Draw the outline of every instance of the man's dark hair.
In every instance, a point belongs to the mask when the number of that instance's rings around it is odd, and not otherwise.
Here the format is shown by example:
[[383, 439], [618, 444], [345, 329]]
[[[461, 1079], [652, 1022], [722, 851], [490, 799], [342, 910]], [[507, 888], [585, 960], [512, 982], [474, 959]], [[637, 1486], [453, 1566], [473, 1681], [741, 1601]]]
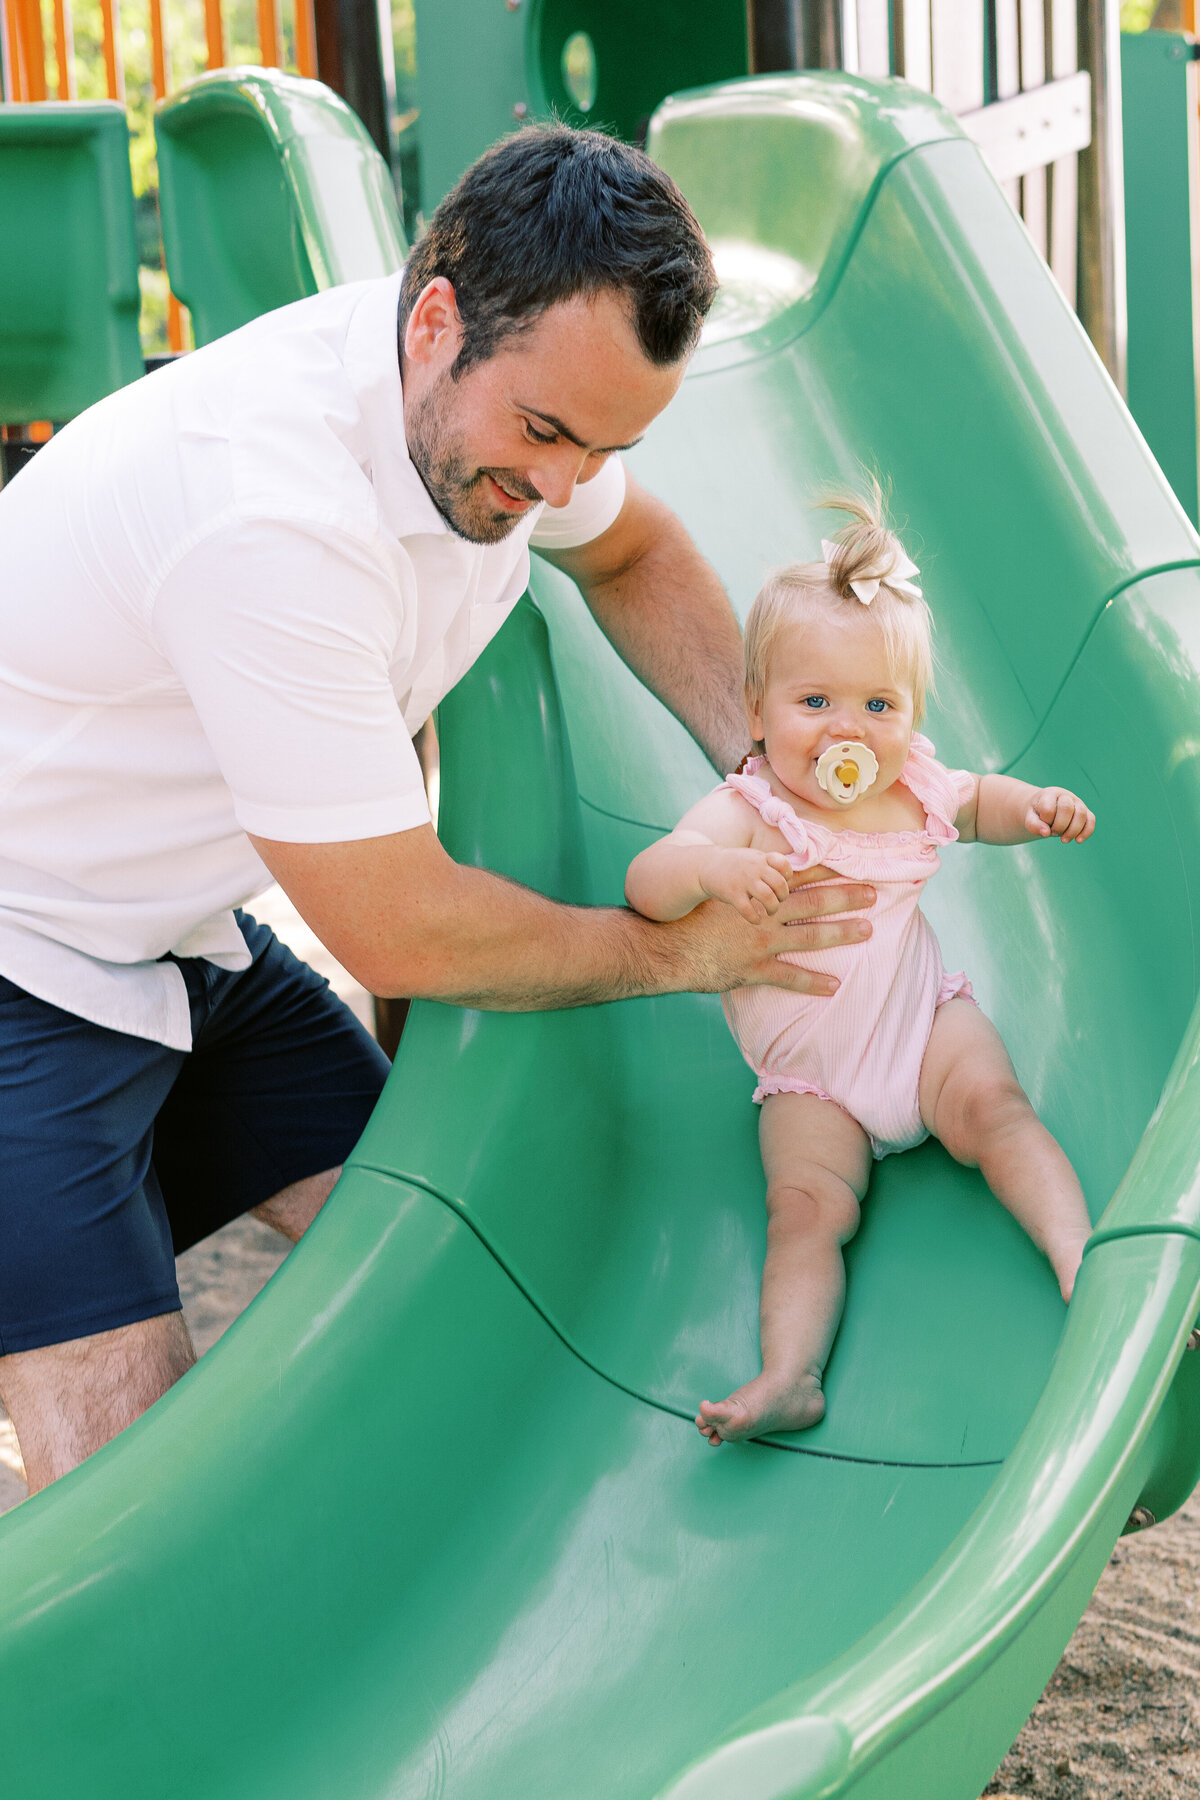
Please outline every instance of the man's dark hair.
[[427, 283], [440, 275], [453, 285], [463, 329], [463, 343], [451, 371], [456, 379], [493, 354], [505, 338], [530, 327], [550, 305], [613, 290], [626, 298], [644, 355], [659, 367], [677, 363], [693, 349], [717, 287], [711, 256], [695, 217], [674, 183], [641, 151], [597, 132], [557, 126], [525, 128], [490, 150], [471, 167], [438, 206], [426, 233], [413, 249], [404, 272], [399, 313], [401, 342], [410, 312]]

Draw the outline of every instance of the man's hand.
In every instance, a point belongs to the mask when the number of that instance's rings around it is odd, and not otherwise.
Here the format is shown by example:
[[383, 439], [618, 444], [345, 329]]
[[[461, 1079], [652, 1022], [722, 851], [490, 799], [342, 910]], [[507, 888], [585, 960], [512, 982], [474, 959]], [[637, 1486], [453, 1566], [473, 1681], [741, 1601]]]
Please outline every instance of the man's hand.
[[257, 852], [322, 942], [368, 990], [381, 996], [421, 997], [494, 1010], [539, 1010], [685, 990], [720, 991], [733, 986], [769, 982], [803, 992], [831, 993], [837, 981], [778, 960], [782, 952], [798, 953], [858, 942], [871, 933], [864, 919], [829, 917], [870, 907], [875, 894], [860, 884], [810, 887], [830, 871], [812, 869], [769, 921], [754, 926], [727, 905], [709, 901], [681, 920], [659, 924], [624, 909], [565, 906], [485, 870], [456, 864], [445, 852], [430, 825], [388, 836], [335, 844], [296, 844], [252, 838]]
[[859, 883], [811, 886], [812, 881], [830, 878], [828, 869], [816, 868], [800, 878], [804, 884], [791, 893], [772, 916], [756, 924], [748, 924], [734, 908], [712, 900], [671, 925], [660, 927], [681, 937], [690, 972], [684, 985], [692, 991], [721, 992], [738, 986], [773, 985], [801, 993], [829, 996], [841, 985], [834, 977], [779, 959], [861, 942], [872, 934], [868, 919], [830, 916], [867, 909], [875, 902], [874, 890]]

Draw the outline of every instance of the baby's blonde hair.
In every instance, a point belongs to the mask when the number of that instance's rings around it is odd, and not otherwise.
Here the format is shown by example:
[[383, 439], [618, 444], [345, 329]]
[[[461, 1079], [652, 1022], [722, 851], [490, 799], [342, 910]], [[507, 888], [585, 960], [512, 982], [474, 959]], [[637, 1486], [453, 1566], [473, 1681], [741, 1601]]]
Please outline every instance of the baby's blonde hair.
[[878, 577], [881, 583], [869, 610], [871, 618], [880, 624], [892, 678], [912, 685], [915, 724], [921, 721], [934, 681], [931, 616], [926, 602], [898, 591], [887, 583], [905, 553], [885, 520], [883, 496], [878, 482], [871, 478], [867, 495], [848, 492], [827, 493], [817, 503], [820, 507], [850, 513], [851, 522], [833, 535], [837, 550], [830, 561], [791, 565], [772, 572], [755, 600], [746, 621], [744, 649], [746, 699], [754, 711], [760, 711], [776, 641], [786, 625], [832, 611], [836, 617], [862, 606], [850, 583]]

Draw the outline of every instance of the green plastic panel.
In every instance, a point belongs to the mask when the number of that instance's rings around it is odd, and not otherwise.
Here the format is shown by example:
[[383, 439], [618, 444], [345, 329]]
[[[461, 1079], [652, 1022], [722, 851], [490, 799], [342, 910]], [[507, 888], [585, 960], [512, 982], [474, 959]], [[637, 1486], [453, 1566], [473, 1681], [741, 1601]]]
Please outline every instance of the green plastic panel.
[[65, 421], [145, 372], [138, 328], [140, 301], [126, 114], [118, 103], [0, 103], [0, 421], [15, 424], [39, 420]]
[[160, 107], [156, 119], [164, 248], [173, 290], [191, 311], [197, 345], [206, 343], [267, 311], [336, 284], [382, 276], [400, 267], [407, 252], [391, 175], [358, 117], [328, 87], [272, 70], [248, 67], [212, 72], [186, 85]]
[[[641, 0], [530, 0], [526, 33], [526, 70], [533, 107], [540, 116], [552, 112], [573, 125], [599, 124], [629, 141], [644, 141], [651, 114], [667, 96], [677, 90], [744, 74], [748, 66], [746, 12], [741, 0], [661, 0], [651, 8]], [[587, 93], [570, 83], [570, 47], [576, 38], [586, 40], [576, 48], [592, 77]], [[585, 110], [579, 103], [581, 99], [591, 100]]]
[[[494, 142], [528, 120], [556, 116], [571, 123], [596, 126], [633, 141], [643, 141], [650, 114], [668, 94], [688, 86], [745, 75], [748, 65], [745, 0], [659, 0], [651, 7], [634, 0], [492, 0], [416, 0], [420, 110], [421, 203], [427, 217], [468, 166]], [[581, 110], [582, 89], [569, 83], [566, 61], [573, 40], [578, 40], [591, 75], [591, 105]]]
[[[931, 1144], [878, 1168], [850, 1260], [848, 1310], [829, 1370], [829, 1419], [805, 1435], [711, 1452], [689, 1422], [697, 1400], [751, 1370], [764, 1221], [750, 1084], [714, 998], [688, 996], [524, 1017], [415, 1005], [386, 1094], [326, 1212], [245, 1318], [161, 1404], [81, 1469], [0, 1524], [0, 1679], [6, 1699], [5, 1775], [34, 1800], [385, 1800], [652, 1800], [975, 1800], [1049, 1675], [1135, 1502], [1164, 1513], [1183, 1499], [1200, 1462], [1200, 1360], [1183, 1354], [1200, 1302], [1200, 1024], [1193, 896], [1200, 890], [1200, 547], [1044, 268], [953, 121], [894, 88], [810, 75], [681, 98], [651, 138], [679, 173], [726, 255], [737, 179], [746, 183], [746, 244], [809, 267], [811, 285], [717, 320], [676, 402], [630, 460], [693, 529], [744, 610], [766, 565], [814, 549], [813, 489], [870, 458], [890, 480], [939, 623], [943, 672], [931, 733], [949, 758], [1074, 784], [1096, 804], [1101, 826], [1088, 846], [951, 847], [927, 900], [951, 966], [967, 965], [1036, 1101], [1077, 1162], [1100, 1224], [1066, 1315], [1046, 1266], [978, 1182]], [[442, 832], [450, 851], [582, 904], [617, 901], [627, 859], [714, 779], [693, 744], [606, 648], [569, 581], [537, 565], [531, 593], [443, 708]]]
[[1128, 321], [1127, 386], [1130, 407], [1177, 496], [1194, 523], [1198, 517], [1198, 467], [1197, 352], [1200, 347], [1200, 297], [1195, 288], [1200, 256], [1200, 90], [1195, 63], [1197, 44], [1179, 32], [1149, 31], [1121, 36], [1121, 57]]

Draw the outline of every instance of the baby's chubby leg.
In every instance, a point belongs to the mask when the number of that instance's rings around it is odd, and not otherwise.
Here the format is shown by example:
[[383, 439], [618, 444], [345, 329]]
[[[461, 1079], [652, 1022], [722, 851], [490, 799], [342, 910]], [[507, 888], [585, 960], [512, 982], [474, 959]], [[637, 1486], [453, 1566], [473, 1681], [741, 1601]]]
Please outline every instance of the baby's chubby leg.
[[767, 1184], [768, 1242], [760, 1301], [762, 1373], [719, 1403], [702, 1402], [695, 1423], [711, 1444], [814, 1425], [824, 1415], [823, 1372], [842, 1312], [845, 1284], [842, 1245], [855, 1233], [871, 1167], [869, 1142], [861, 1128], [834, 1104], [811, 1095], [779, 1094], [767, 1097], [761, 1108], [760, 1139]]
[[922, 1068], [919, 1093], [921, 1115], [927, 1128], [961, 1164], [980, 1168], [991, 1190], [1049, 1259], [1065, 1300], [1069, 1301], [1091, 1225], [1080, 1183], [1065, 1153], [1040, 1121], [1017, 1080], [1001, 1038], [992, 1023], [970, 1002], [955, 998], [937, 1011]]

